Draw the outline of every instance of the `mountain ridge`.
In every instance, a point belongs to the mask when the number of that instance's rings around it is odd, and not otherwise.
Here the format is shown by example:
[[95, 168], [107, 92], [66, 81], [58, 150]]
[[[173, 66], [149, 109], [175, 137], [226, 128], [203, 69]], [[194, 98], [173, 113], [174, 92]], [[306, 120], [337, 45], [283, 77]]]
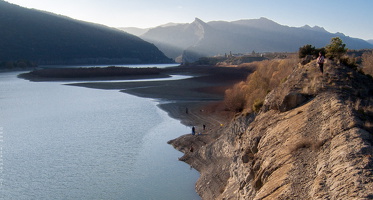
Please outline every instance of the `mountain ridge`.
[[150, 63], [171, 62], [157, 47], [136, 36], [126, 33], [117, 29], [101, 25], [77, 20], [64, 16], [38, 10], [25, 8], [0, 0], [0, 36], [2, 39], [0, 43], [0, 61], [29, 60], [41, 64], [89, 64]]
[[[208, 56], [223, 55], [230, 52], [237, 53], [266, 52], [293, 52], [298, 51], [301, 46], [308, 44], [314, 45], [319, 48], [323, 47], [329, 43], [332, 37], [340, 37], [346, 44], [348, 49], [356, 49], [373, 48], [373, 45], [364, 40], [356, 38], [352, 38], [340, 33], [329, 33], [322, 27], [317, 26], [311, 27], [307, 25], [300, 27], [291, 27], [279, 24], [269, 19], [263, 17], [258, 19], [246, 19], [229, 22], [225, 21], [211, 21], [206, 23], [197, 18], [192, 23], [186, 24], [179, 24], [167, 27], [157, 27], [153, 28], [138, 37], [155, 44], [162, 51], [168, 56], [174, 59], [178, 57], [183, 61], [194, 61], [202, 56]], [[203, 37], [200, 35], [196, 36], [189, 25], [199, 23], [204, 30], [207, 26], [210, 31], [204, 32], [203, 39], [197, 40]], [[186, 59], [188, 56], [190, 60]]]

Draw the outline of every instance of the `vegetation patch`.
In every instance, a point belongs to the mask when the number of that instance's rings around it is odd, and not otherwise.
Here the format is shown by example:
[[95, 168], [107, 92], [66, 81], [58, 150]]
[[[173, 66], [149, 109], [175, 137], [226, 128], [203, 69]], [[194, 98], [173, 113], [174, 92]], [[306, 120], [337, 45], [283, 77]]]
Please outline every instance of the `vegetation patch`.
[[268, 92], [272, 90], [279, 85], [282, 81], [286, 80], [286, 78], [293, 70], [294, 66], [298, 63], [298, 59], [294, 58], [288, 58], [286, 59], [280, 59], [268, 60], [246, 64], [246, 68], [247, 67], [257, 70], [248, 76], [247, 80], [236, 84], [230, 89], [226, 90], [224, 102], [227, 110], [238, 112], [246, 111], [247, 112], [258, 112], [263, 104], [264, 99]]
[[17, 61], [4, 61], [0, 62], [0, 69], [5, 69], [9, 70], [16, 69], [21, 69], [32, 68], [37, 67], [37, 64], [33, 62], [26, 60], [19, 60]]
[[160, 73], [161, 69], [155, 67], [149, 68], [136, 68], [122, 67], [118, 67], [110, 66], [112, 67], [101, 68], [97, 67], [89, 68], [62, 68], [46, 69], [36, 70], [29, 73], [29, 75], [46, 78], [81, 78], [102, 77], [126, 76], [141, 75], [156, 75]]
[[362, 56], [362, 69], [364, 73], [369, 75], [372, 76], [373, 76], [373, 52], [372, 50], [370, 51], [365, 52]]

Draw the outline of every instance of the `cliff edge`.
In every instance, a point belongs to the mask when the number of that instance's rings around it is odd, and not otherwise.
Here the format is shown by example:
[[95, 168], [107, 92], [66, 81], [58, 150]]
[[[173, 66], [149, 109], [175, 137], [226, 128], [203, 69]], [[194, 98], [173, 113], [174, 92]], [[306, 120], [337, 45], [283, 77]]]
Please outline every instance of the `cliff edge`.
[[[212, 129], [208, 134], [200, 136], [185, 135], [169, 142], [177, 149], [185, 153], [180, 159], [189, 164], [200, 172], [201, 176], [196, 184], [196, 190], [203, 199], [373, 199], [373, 193], [373, 80], [348, 67], [329, 61], [324, 66], [325, 72], [321, 75], [314, 61], [306, 65], [298, 65], [284, 83], [268, 94], [260, 112], [255, 115], [243, 115], [235, 117], [228, 125]], [[193, 151], [189, 150], [193, 145]]]

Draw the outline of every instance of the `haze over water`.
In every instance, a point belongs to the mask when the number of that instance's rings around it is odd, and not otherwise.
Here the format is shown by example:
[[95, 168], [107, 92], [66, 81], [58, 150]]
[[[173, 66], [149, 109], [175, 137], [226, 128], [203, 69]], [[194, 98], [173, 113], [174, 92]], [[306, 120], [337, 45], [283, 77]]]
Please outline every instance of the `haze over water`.
[[1, 152], [0, 190], [1, 194], [0, 199], [158, 199], [200, 199], [194, 191], [194, 184], [198, 177], [198, 173], [194, 170], [190, 170], [189, 166], [176, 159], [182, 155], [165, 142], [189, 132], [189, 128], [182, 125], [178, 121], [171, 118], [156, 106], [157, 102], [153, 100], [136, 97], [113, 90], [98, 90], [64, 85], [58, 82], [30, 82], [16, 77], [17, 73], [0, 73], [0, 132], [2, 140], [0, 142]]

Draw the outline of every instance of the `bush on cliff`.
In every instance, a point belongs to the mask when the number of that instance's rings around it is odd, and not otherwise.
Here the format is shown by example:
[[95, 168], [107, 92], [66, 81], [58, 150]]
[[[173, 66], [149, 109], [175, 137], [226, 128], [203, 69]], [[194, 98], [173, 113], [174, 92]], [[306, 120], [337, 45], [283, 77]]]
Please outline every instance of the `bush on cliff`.
[[372, 76], [373, 76], [373, 51], [369, 51], [371, 52], [365, 52], [362, 56], [362, 65], [364, 73], [368, 74]]
[[331, 59], [336, 59], [336, 61], [340, 61], [340, 60], [344, 54], [345, 55], [347, 51], [347, 48], [345, 48], [346, 44], [344, 44], [342, 40], [338, 37], [334, 37], [333, 39], [332, 37], [330, 44], [329, 44], [325, 47], [326, 53], [326, 57], [330, 58]]
[[255, 72], [249, 75], [246, 81], [243, 81], [233, 86], [233, 88], [226, 90], [225, 95], [224, 102], [227, 110], [238, 112], [258, 112], [266, 95], [270, 91], [276, 87], [292, 72], [293, 68], [299, 61], [295, 58], [290, 58], [286, 59], [282, 59], [270, 60], [250, 63], [250, 67], [257, 69]]
[[309, 44], [308, 44], [306, 45], [305, 45], [299, 48], [298, 54], [299, 58], [304, 58], [309, 55], [313, 56], [314, 57], [318, 57], [319, 52], [325, 53], [325, 48], [316, 49], [315, 46], [313, 46]]

